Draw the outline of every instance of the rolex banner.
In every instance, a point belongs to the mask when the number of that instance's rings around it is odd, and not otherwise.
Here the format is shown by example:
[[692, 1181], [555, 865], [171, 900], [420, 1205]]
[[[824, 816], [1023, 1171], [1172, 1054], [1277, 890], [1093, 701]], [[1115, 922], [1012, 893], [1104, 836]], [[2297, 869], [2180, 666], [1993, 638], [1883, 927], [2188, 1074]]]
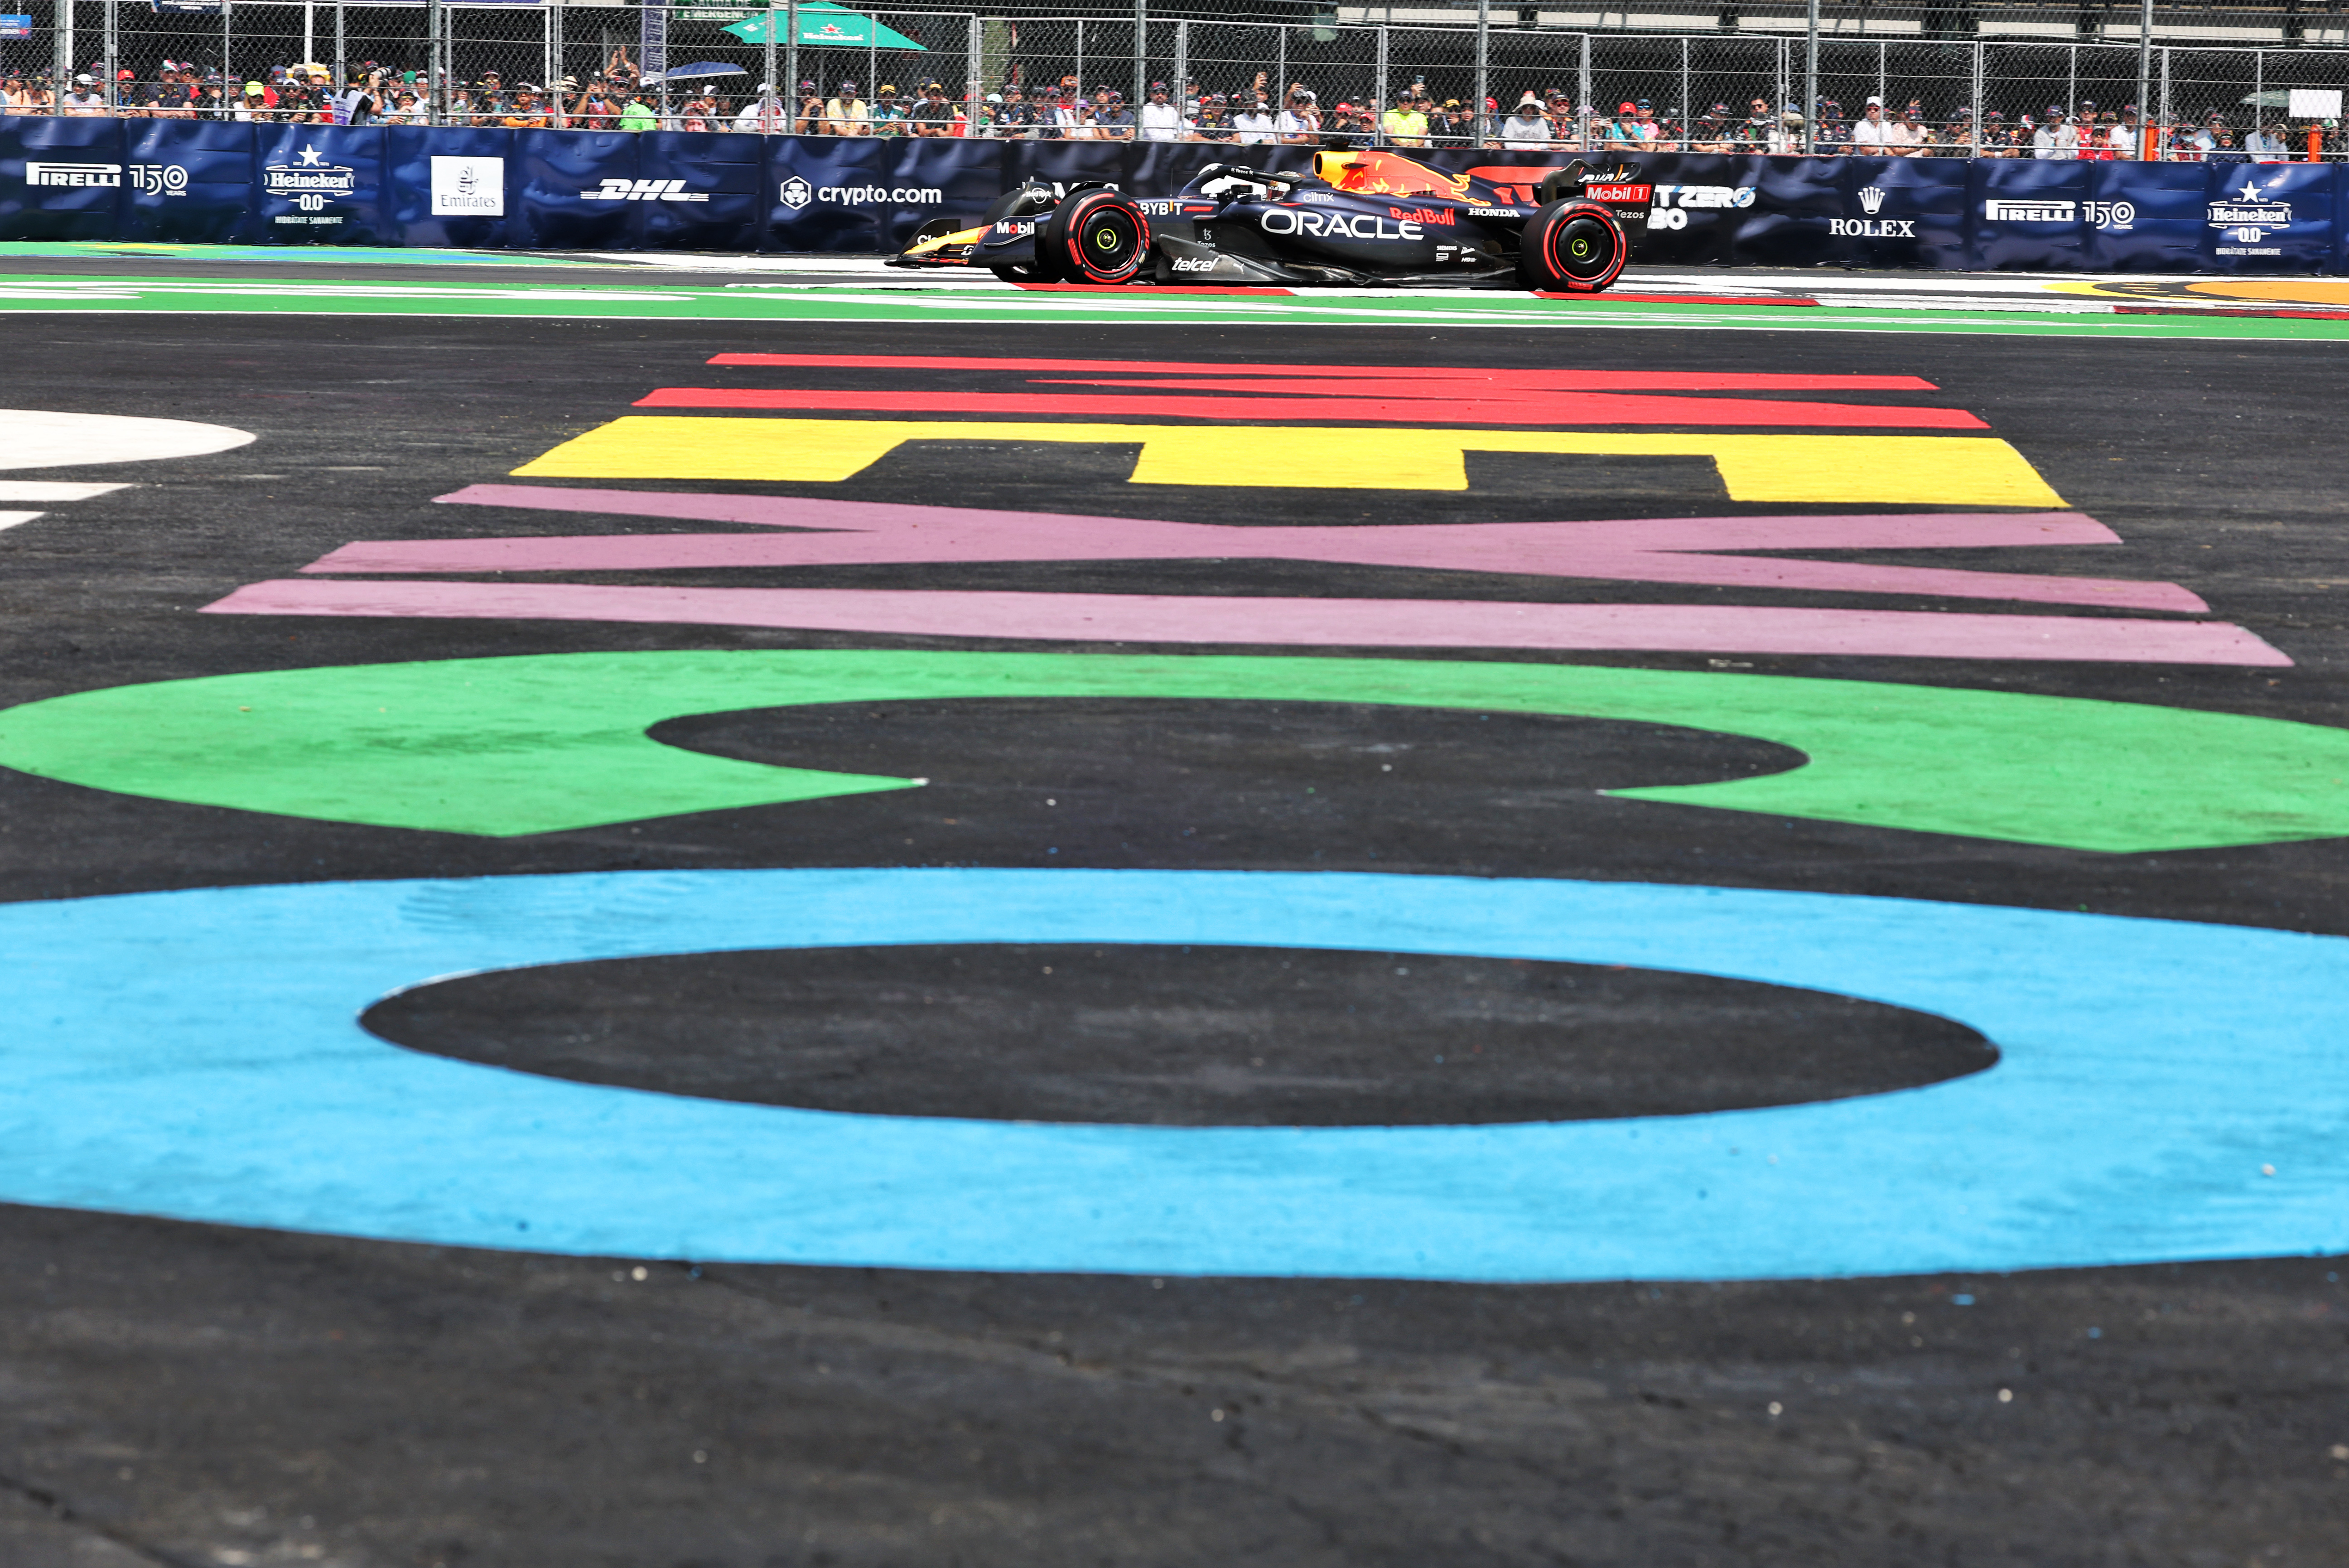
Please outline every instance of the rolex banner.
[[[893, 252], [931, 220], [974, 221], [997, 193], [1022, 181], [1106, 180], [1138, 194], [1169, 193], [1206, 163], [1242, 156], [1265, 166], [1298, 167], [1308, 150], [1205, 144], [761, 137], [736, 134], [315, 126], [0, 117], [0, 239], [845, 253]], [[2349, 165], [1580, 154], [1444, 148], [1424, 155], [1433, 167], [1534, 190], [1547, 172], [1574, 157], [1647, 192], [1644, 213], [1632, 223], [1634, 260], [1671, 265], [2222, 273], [2349, 273]]]

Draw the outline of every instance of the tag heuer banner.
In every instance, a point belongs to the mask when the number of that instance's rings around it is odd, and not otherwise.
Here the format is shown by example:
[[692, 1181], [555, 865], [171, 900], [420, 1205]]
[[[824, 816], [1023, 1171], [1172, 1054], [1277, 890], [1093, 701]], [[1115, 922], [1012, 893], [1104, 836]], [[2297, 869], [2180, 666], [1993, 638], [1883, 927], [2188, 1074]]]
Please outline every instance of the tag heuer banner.
[[[1168, 191], [1230, 150], [1212, 144], [802, 138], [673, 132], [570, 131], [0, 117], [0, 239], [857, 252], [892, 252], [929, 219], [976, 218], [996, 194], [1019, 180], [1104, 179], [1142, 194]], [[2175, 163], [1652, 155], [1624, 158], [1623, 180], [1650, 192], [1631, 228], [1635, 258], [1654, 263], [2118, 272], [2349, 273], [2349, 164]], [[1531, 189], [1567, 155], [1463, 149], [1433, 151], [1429, 163]]]

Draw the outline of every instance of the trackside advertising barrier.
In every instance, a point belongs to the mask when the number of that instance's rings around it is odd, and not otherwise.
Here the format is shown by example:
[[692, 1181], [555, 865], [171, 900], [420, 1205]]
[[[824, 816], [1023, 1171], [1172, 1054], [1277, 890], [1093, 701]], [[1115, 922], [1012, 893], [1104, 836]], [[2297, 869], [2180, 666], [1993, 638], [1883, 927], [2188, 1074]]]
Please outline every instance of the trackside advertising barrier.
[[[934, 217], [975, 218], [997, 193], [1019, 181], [1108, 180], [1142, 195], [1169, 192], [1200, 166], [1217, 159], [1298, 168], [1308, 149], [1210, 144], [824, 138], [9, 117], [0, 119], [0, 240], [52, 240], [852, 253], [893, 252]], [[1633, 240], [1638, 259], [1673, 264], [2144, 272], [2349, 273], [2349, 164], [1764, 157], [1662, 153], [1612, 160], [1651, 191], [1646, 232]], [[1445, 148], [1424, 155], [1434, 167], [1531, 186], [1567, 155]]]

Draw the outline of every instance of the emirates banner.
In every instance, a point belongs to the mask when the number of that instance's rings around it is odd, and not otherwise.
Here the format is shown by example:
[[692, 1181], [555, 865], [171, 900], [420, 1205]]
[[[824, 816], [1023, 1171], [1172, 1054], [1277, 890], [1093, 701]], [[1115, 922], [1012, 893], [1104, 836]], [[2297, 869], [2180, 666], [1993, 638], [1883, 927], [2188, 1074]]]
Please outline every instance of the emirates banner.
[[[1263, 167], [1299, 168], [1308, 149], [1204, 144], [769, 137], [732, 134], [259, 125], [230, 122], [12, 117], [0, 119], [0, 239], [886, 254], [934, 219], [974, 220], [999, 192], [1021, 182], [1107, 181], [1138, 195], [1168, 194], [1208, 161], [1244, 160]], [[1676, 265], [2113, 272], [2349, 272], [2349, 165], [1727, 156], [1668, 153], [1603, 155], [1443, 149], [1424, 155], [1433, 167], [1532, 189], [1569, 157], [1616, 167], [1651, 192], [1635, 260]]]

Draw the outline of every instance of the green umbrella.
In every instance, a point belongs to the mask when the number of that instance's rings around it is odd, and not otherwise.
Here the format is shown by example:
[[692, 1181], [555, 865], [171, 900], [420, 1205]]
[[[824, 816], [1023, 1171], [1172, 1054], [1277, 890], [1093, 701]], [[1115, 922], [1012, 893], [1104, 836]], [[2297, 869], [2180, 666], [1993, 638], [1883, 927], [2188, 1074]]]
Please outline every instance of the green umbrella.
[[[809, 0], [799, 6], [799, 43], [803, 47], [871, 47], [926, 52], [926, 47], [865, 16], [821, 0]], [[723, 31], [757, 45], [768, 41], [771, 17], [780, 19], [787, 14], [781, 6], [724, 27]]]

